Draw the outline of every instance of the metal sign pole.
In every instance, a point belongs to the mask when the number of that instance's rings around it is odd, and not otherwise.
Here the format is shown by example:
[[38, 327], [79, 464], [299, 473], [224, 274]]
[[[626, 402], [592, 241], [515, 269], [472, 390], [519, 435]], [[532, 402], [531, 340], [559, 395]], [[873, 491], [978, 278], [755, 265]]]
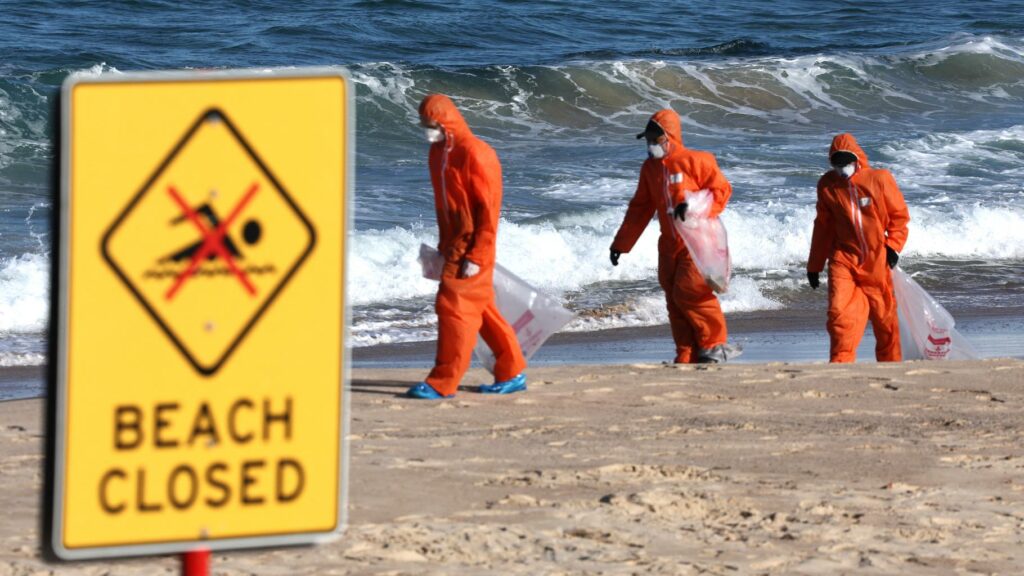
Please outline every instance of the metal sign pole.
[[182, 555], [182, 576], [209, 576], [209, 571], [211, 551], [204, 549], [185, 552]]

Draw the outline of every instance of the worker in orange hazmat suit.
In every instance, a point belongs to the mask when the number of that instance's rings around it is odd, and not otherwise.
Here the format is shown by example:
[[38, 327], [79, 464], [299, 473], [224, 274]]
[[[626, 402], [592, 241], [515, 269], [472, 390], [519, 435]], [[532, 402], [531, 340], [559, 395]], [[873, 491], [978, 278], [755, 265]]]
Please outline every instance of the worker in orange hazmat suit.
[[727, 331], [725, 319], [718, 300], [693, 261], [685, 244], [672, 222], [674, 217], [685, 221], [687, 206], [686, 193], [709, 189], [714, 201], [709, 215], [713, 217], [722, 212], [731, 194], [731, 186], [720, 170], [712, 153], [684, 148], [679, 117], [673, 110], [663, 109], [654, 114], [638, 139], [646, 139], [649, 157], [642, 166], [638, 185], [623, 221], [610, 248], [611, 263], [617, 266], [621, 255], [630, 251], [646, 228], [653, 215], [657, 214], [660, 225], [658, 278], [665, 293], [671, 330], [676, 348], [674, 362], [679, 363], [714, 363], [726, 361], [731, 351], [726, 345]]
[[833, 139], [829, 153], [832, 168], [819, 179], [817, 187], [817, 210], [807, 268], [808, 281], [813, 289], [819, 287], [819, 275], [828, 259], [829, 268], [827, 328], [830, 336], [830, 362], [853, 362], [869, 318], [876, 338], [875, 356], [878, 361], [901, 361], [897, 308], [890, 269], [895, 267], [908, 235], [909, 213], [901, 192], [889, 171], [871, 167], [865, 154], [851, 134], [840, 134]]
[[461, 380], [469, 367], [478, 332], [495, 354], [494, 374], [496, 383], [479, 387], [481, 392], [503, 394], [526, 390], [525, 361], [515, 333], [496, 308], [493, 284], [497, 230], [502, 197], [501, 167], [497, 155], [489, 145], [475, 137], [455, 105], [446, 95], [434, 94], [426, 97], [419, 106], [420, 121], [430, 144], [429, 165], [440, 237], [438, 247], [444, 261], [435, 307], [438, 318], [438, 338], [435, 365], [426, 380], [409, 388], [408, 396], [422, 399], [436, 399], [454, 396]]

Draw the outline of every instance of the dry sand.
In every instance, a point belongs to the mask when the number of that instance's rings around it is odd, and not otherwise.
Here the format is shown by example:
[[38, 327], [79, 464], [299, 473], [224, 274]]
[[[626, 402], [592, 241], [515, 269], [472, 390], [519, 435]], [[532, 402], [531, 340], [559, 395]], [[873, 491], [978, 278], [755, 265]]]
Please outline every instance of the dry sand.
[[[355, 370], [352, 385], [350, 527], [339, 541], [324, 546], [215, 554], [213, 574], [1022, 574], [1024, 564], [1024, 360], [841, 366], [769, 364], [698, 368], [651, 365], [540, 368], [532, 370], [529, 393], [492, 398], [464, 390], [455, 401], [423, 402], [398, 397], [422, 371]], [[41, 482], [41, 400], [0, 403], [0, 574], [175, 574], [177, 563], [169, 558], [56, 565], [44, 564], [38, 557], [37, 506]]]

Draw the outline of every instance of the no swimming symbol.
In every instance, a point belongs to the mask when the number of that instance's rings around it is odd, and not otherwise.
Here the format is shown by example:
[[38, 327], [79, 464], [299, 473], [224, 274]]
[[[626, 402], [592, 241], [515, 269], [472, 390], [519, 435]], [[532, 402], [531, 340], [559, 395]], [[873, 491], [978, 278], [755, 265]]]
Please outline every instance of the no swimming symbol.
[[184, 357], [203, 375], [214, 374], [242, 341], [314, 248], [316, 236], [313, 226], [269, 168], [223, 111], [208, 109], [191, 125], [108, 229], [102, 243], [103, 255], [110, 266]]
[[[165, 296], [167, 300], [172, 300], [177, 292], [194, 274], [204, 260], [209, 259], [220, 258], [251, 296], [256, 296], [256, 288], [249, 279], [245, 271], [239, 268], [234, 259], [242, 255], [227, 235], [227, 230], [260, 188], [258, 183], [254, 182], [231, 212], [227, 219], [220, 221], [210, 204], [203, 204], [199, 209], [212, 225], [208, 227], [200, 218], [196, 211], [191, 208], [173, 186], [168, 187], [168, 193], [184, 213], [182, 217], [193, 223], [202, 236], [201, 240], [163, 260], [177, 262], [190, 256], [187, 268], [179, 274]], [[258, 220], [250, 220], [243, 230], [243, 235], [250, 244], [255, 244], [261, 234]]]

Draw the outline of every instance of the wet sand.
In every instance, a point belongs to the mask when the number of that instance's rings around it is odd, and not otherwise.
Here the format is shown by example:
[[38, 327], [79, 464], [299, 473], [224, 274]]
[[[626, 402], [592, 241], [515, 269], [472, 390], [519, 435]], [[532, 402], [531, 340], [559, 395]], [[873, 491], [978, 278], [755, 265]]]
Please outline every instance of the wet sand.
[[[741, 363], [828, 361], [829, 339], [825, 326], [825, 310], [786, 310], [727, 314], [730, 341], [742, 347], [745, 352], [734, 360]], [[668, 325], [618, 328], [586, 332], [561, 332], [552, 336], [530, 361], [532, 366], [549, 366], [569, 364], [620, 364], [634, 362], [660, 362], [672, 359], [674, 350]], [[957, 328], [975, 347], [983, 357], [1011, 357], [1024, 358], [1024, 309], [1001, 308], [988, 311], [978, 310], [957, 313]], [[426, 372], [432, 364], [436, 347], [436, 341], [426, 341], [383, 345], [353, 349], [354, 366], [370, 368], [417, 367]], [[875, 341], [869, 326], [858, 349], [858, 359], [862, 362], [873, 362]]]
[[[731, 342], [743, 348], [742, 356], [730, 360], [744, 364], [774, 362], [827, 362], [829, 344], [825, 323], [825, 310], [794, 310], [733, 313], [727, 315]], [[658, 363], [671, 359], [674, 350], [668, 325], [617, 328], [584, 332], [561, 332], [553, 335], [530, 361], [532, 367], [584, 364], [597, 365], [649, 362]], [[957, 327], [972, 343], [984, 358], [1024, 358], [1024, 307], [957, 312]], [[436, 340], [387, 344], [352, 349], [353, 366], [358, 369], [416, 368], [421, 373], [410, 377], [422, 378], [432, 364], [436, 349]], [[0, 401], [45, 396], [45, 366], [0, 367]], [[875, 342], [869, 326], [858, 350], [858, 362], [873, 362]]]
[[[653, 364], [545, 367], [532, 369], [529, 393], [491, 398], [464, 389], [454, 401], [416, 402], [399, 396], [421, 370], [355, 369], [352, 374], [350, 527], [336, 543], [313, 547], [214, 554], [214, 574], [954, 574], [1020, 574], [1024, 564], [1024, 360], [991, 360], [960, 363], [865, 364], [841, 366], [770, 364], [696, 368]], [[0, 509], [0, 574], [144, 574], [176, 572], [174, 558], [48, 565], [38, 557], [37, 511], [41, 484], [41, 400], [0, 402]], [[484, 380], [485, 373], [474, 369], [467, 381]]]

